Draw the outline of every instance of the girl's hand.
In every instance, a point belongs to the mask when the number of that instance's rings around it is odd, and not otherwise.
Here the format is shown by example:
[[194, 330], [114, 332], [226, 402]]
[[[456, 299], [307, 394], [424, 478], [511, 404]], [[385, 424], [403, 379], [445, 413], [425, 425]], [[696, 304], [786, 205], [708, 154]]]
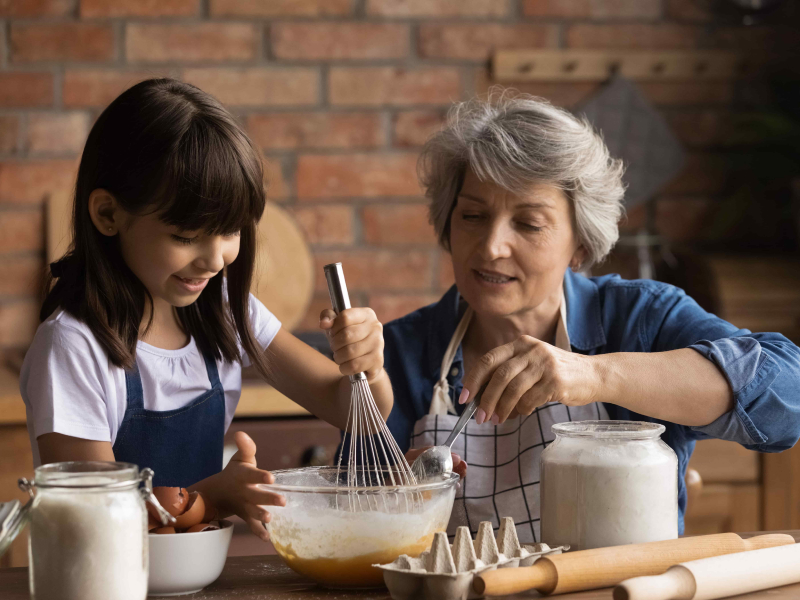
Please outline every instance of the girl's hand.
[[320, 315], [320, 328], [326, 332], [335, 361], [342, 375], [348, 376], [365, 371], [370, 384], [383, 374], [383, 352], [384, 346], [383, 327], [371, 308], [351, 308], [343, 311], [338, 315], [331, 309], [324, 309]]
[[[457, 473], [463, 481], [467, 471], [467, 463], [458, 455], [451, 452], [451, 456], [453, 461], [453, 471]], [[432, 446], [427, 446], [422, 448], [409, 450], [405, 455], [407, 461], [411, 466], [415, 459], [425, 450]]]
[[235, 432], [234, 437], [238, 450], [225, 468], [219, 475], [215, 487], [216, 497], [215, 504], [222, 513], [235, 514], [244, 520], [255, 535], [265, 541], [270, 539], [264, 523], [271, 521], [271, 515], [264, 507], [268, 505], [285, 506], [287, 502], [283, 496], [259, 488], [258, 484], [270, 484], [274, 482], [274, 477], [270, 472], [258, 469], [255, 457], [256, 446], [253, 440], [245, 432]]
[[478, 424], [491, 420], [495, 425], [520, 414], [529, 415], [536, 408], [549, 402], [557, 402], [570, 406], [579, 406], [591, 403], [597, 398], [600, 384], [600, 376], [591, 357], [564, 351], [530, 336], [522, 336], [514, 342], [500, 346], [483, 355], [464, 378], [464, 391], [458, 401], [463, 404], [488, 381], [475, 417]]

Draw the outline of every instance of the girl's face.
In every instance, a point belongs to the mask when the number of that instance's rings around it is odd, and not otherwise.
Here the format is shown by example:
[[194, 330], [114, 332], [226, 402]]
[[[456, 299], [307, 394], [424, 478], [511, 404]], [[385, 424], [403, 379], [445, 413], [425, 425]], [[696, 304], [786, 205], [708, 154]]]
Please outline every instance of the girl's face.
[[468, 171], [451, 218], [450, 245], [456, 283], [459, 291], [477, 313], [495, 316], [513, 316], [534, 309], [559, 292], [565, 272], [571, 261], [582, 262], [585, 252], [574, 233], [569, 200], [561, 190], [545, 183], [532, 185], [522, 194], [514, 194], [493, 183], [480, 181], [472, 172]]
[[238, 234], [229, 236], [208, 235], [202, 231], [183, 231], [174, 226], [163, 223], [155, 213], [141, 216], [125, 215], [124, 224], [118, 229], [121, 252], [126, 264], [145, 286], [155, 300], [160, 299], [175, 307], [187, 306], [195, 302], [211, 278], [236, 259], [239, 251], [240, 238]]

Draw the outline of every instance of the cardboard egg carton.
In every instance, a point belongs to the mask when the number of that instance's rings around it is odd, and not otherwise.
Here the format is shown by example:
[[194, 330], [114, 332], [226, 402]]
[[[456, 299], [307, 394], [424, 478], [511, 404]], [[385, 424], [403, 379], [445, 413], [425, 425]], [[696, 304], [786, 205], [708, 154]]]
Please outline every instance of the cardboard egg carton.
[[402, 555], [393, 562], [385, 565], [373, 565], [383, 570], [385, 582], [394, 600], [420, 599], [427, 600], [465, 600], [480, 597], [471, 589], [474, 575], [499, 568], [510, 568], [532, 565], [539, 557], [551, 554], [558, 554], [570, 548], [565, 546], [551, 549], [547, 544], [520, 545], [513, 519], [508, 517], [502, 519], [497, 538], [493, 533], [492, 522], [481, 522], [474, 542], [467, 526], [458, 527], [452, 547], [448, 541], [447, 534], [443, 532], [435, 533], [431, 548], [416, 558]]

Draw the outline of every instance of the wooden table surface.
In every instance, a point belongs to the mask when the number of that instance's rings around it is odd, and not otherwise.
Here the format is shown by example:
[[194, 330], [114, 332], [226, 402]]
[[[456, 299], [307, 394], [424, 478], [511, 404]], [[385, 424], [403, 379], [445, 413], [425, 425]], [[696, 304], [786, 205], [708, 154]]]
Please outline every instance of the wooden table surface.
[[[386, 590], [345, 591], [321, 588], [307, 578], [297, 574], [287, 567], [279, 556], [229, 557], [220, 578], [199, 593], [185, 597], [194, 600], [221, 600], [226, 599], [249, 600], [276, 600], [281, 599], [304, 600], [329, 600], [366, 599], [387, 600], [391, 598]], [[5, 600], [29, 600], [27, 568], [0, 569], [0, 599]], [[795, 600], [800, 598], [800, 583], [788, 586], [737, 596], [735, 600]], [[556, 596], [560, 600], [612, 600], [612, 588]], [[540, 597], [534, 592], [505, 596], [510, 599], [527, 599]], [[800, 531], [786, 531], [794, 536], [800, 542]], [[745, 538], [756, 534], [740, 534]]]

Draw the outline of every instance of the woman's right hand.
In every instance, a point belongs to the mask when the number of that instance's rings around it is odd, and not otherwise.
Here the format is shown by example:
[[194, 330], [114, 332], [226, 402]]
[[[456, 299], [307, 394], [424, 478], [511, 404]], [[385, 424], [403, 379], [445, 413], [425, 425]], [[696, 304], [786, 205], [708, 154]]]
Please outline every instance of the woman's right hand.
[[[458, 455], [451, 452], [451, 456], [453, 461], [453, 471], [457, 473], [463, 481], [467, 471], [467, 463]], [[405, 453], [405, 457], [410, 466], [412, 465], [415, 459], [425, 450], [433, 446], [427, 446], [419, 449], [412, 449]]]

